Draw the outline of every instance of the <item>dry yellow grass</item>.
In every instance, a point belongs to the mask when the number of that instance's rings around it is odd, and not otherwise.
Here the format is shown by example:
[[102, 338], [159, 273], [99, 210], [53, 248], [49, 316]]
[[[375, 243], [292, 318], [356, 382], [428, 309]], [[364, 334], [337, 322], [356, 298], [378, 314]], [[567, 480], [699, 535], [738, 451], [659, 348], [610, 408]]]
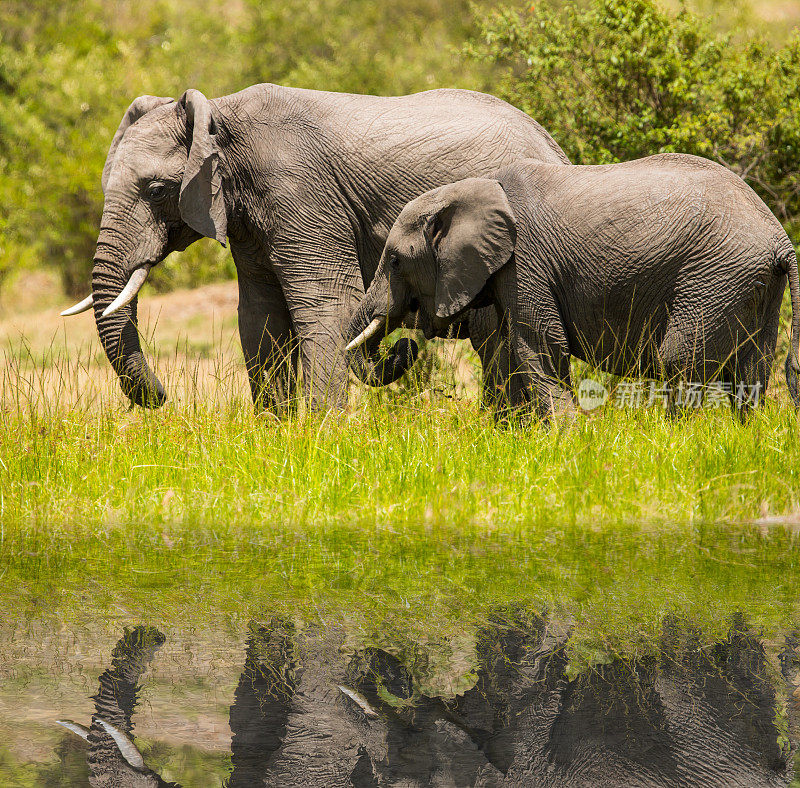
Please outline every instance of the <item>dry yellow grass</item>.
[[[223, 378], [244, 393], [249, 391], [236, 328], [237, 287], [234, 282], [223, 282], [188, 291], [177, 291], [166, 295], [148, 294], [139, 303], [140, 326], [146, 351], [156, 371], [169, 387], [171, 398], [181, 400], [191, 392], [209, 396]], [[17, 312], [0, 320], [0, 353], [3, 357], [6, 379], [12, 383], [4, 387], [4, 400], [15, 400], [18, 390], [25, 401], [46, 396], [66, 407], [85, 406], [117, 396], [123, 401], [114, 375], [101, 348], [91, 312], [69, 318], [59, 317], [60, 308], [50, 295], [44, 299], [53, 305], [45, 311], [32, 311], [18, 301]], [[41, 281], [31, 276], [32, 284]]]
[[[47, 275], [33, 273], [24, 278], [9, 300], [13, 305], [0, 321], [0, 357], [4, 359], [6, 384], [0, 396], [7, 408], [16, 403], [19, 392], [25, 402], [47, 398], [67, 408], [84, 407], [117, 397], [122, 404], [126, 403], [100, 345], [91, 311], [65, 319], [58, 314], [69, 302], [58, 294]], [[250, 396], [237, 329], [238, 288], [235, 282], [225, 282], [164, 294], [145, 293], [139, 304], [139, 325], [146, 353], [174, 403], [198, 398], [212, 400], [222, 392]], [[435, 344], [437, 379], [432, 385], [455, 393], [477, 395], [479, 380], [478, 360], [467, 341], [442, 341]], [[353, 398], [358, 400], [363, 388], [353, 385]], [[48, 304], [45, 310], [36, 311], [37, 304]], [[39, 300], [30, 294], [41, 289]]]

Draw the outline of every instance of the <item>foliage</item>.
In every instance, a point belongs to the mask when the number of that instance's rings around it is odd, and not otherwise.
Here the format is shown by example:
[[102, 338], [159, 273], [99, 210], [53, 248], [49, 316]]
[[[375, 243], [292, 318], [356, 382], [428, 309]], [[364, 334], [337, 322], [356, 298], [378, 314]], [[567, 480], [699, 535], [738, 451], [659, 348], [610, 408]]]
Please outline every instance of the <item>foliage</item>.
[[[129, 2], [113, 6], [92, 0], [59, 5], [35, 0], [3, 4], [0, 32], [0, 124], [0, 192], [9, 196], [2, 204], [5, 243], [42, 263], [58, 268], [66, 290], [75, 295], [85, 294], [102, 208], [99, 180], [109, 141], [125, 108], [134, 96], [143, 93], [174, 94], [182, 89], [178, 63], [185, 72], [189, 53], [190, 24], [175, 29], [177, 12], [166, 4], [152, 3], [148, 15]], [[215, 47], [222, 48], [227, 30], [217, 17], [211, 17], [206, 36], [216, 36]], [[194, 78], [205, 76], [195, 70]]]
[[[221, 8], [215, 0], [119, 0], [78, 0], [68, 3], [10, 0], [0, 6], [0, 287], [5, 273], [43, 263], [59, 270], [66, 290], [77, 297], [85, 294], [103, 204], [99, 180], [108, 145], [125, 108], [135, 96], [146, 93], [178, 96], [188, 87], [197, 87], [211, 96], [224, 95], [260, 81], [273, 81], [305, 87], [359, 92], [402, 93], [447, 84], [479, 85], [480, 67], [459, 65], [455, 50], [464, 37], [469, 15], [467, 0], [459, 0], [455, 7], [444, 0], [407, 0], [386, 6], [361, 1], [358, 11], [336, 2], [253, 2]], [[214, 278], [233, 276], [231, 256], [210, 243], [201, 243], [166, 261], [153, 278], [156, 287], [189, 286]]]
[[482, 15], [480, 36], [466, 48], [473, 57], [504, 66], [499, 94], [538, 119], [553, 132], [574, 163], [606, 163], [672, 151], [691, 153], [720, 161], [743, 176], [796, 235], [800, 230], [800, 34], [778, 47], [758, 37], [737, 44], [730, 36], [714, 32], [708, 23], [683, 8], [676, 16], [664, 11], [652, 0], [593, 0], [587, 5], [543, 2], [522, 10], [509, 6]]
[[251, 82], [269, 81], [301, 87], [326, 89], [347, 92], [398, 95], [438, 87], [462, 87], [482, 89], [486, 70], [463, 64], [456, 51], [471, 30], [470, 0], [405, 0], [389, 3], [376, 3], [372, 0], [351, 0], [345, 4], [338, 0], [286, 0], [280, 3], [250, 0], [253, 18], [247, 42], [249, 55], [247, 75]]

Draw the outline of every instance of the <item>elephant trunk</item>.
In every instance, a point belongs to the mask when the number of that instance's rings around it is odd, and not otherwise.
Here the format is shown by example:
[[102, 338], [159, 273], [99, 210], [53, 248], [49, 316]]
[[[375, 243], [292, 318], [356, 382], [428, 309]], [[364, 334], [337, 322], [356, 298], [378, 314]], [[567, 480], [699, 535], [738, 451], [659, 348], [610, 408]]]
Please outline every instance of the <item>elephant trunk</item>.
[[[379, 346], [383, 337], [399, 325], [400, 320], [385, 317], [376, 313], [369, 294], [363, 301], [351, 320], [348, 332], [348, 342], [359, 341], [357, 346], [347, 351], [348, 367], [363, 384], [375, 387], [385, 386], [398, 380], [415, 363], [418, 353], [418, 346], [413, 340], [402, 338], [396, 342], [385, 356], [381, 356]], [[374, 323], [377, 319], [381, 321], [376, 331]]]
[[108, 358], [119, 378], [123, 392], [137, 405], [153, 408], [161, 406], [167, 400], [163, 386], [150, 369], [142, 353], [137, 326], [137, 298], [106, 317], [102, 313], [115, 301], [125, 288], [132, 273], [115, 255], [109, 255], [106, 251], [111, 245], [105, 236], [106, 231], [101, 231], [92, 274], [92, 296], [96, 323], [101, 343]]

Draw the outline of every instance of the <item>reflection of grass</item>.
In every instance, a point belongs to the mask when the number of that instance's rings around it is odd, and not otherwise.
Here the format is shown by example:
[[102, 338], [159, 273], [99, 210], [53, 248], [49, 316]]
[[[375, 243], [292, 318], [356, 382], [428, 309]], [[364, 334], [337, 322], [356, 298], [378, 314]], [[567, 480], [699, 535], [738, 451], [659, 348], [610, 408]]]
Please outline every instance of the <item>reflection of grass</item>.
[[[764, 536], [751, 530], [708, 525], [653, 531], [551, 525], [496, 531], [490, 539], [482, 527], [344, 525], [312, 527], [274, 527], [246, 520], [231, 525], [215, 520], [204, 523], [188, 522], [171, 528], [169, 538], [159, 526], [141, 520], [129, 528], [88, 533], [77, 527], [56, 535], [39, 530], [24, 536], [21, 528], [6, 528], [3, 607], [23, 615], [36, 609], [77, 626], [87, 620], [101, 619], [105, 610], [132, 622], [143, 618], [165, 626], [206, 628], [211, 620], [265, 618], [275, 612], [346, 623], [357, 638], [403, 651], [408, 661], [449, 658], [436, 654], [438, 638], [472, 631], [475, 621], [495, 605], [518, 604], [550, 608], [557, 616], [574, 622], [578, 663], [604, 651], [631, 654], [650, 647], [666, 612], [676, 611], [707, 629], [710, 638], [725, 631], [732, 611], [745, 610], [754, 625], [773, 632], [794, 622], [800, 581], [797, 574], [798, 552], [793, 539], [783, 528]], [[433, 683], [449, 671], [423, 677]]]

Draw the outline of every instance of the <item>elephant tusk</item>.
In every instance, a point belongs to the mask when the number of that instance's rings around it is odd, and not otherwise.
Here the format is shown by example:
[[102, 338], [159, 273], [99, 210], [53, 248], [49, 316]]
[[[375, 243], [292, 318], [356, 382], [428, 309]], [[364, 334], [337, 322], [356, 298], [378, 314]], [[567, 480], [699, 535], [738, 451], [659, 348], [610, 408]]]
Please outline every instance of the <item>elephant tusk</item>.
[[100, 725], [112, 738], [116, 744], [120, 753], [130, 766], [140, 770], [145, 769], [145, 764], [142, 756], [128, 735], [123, 732], [103, 719], [98, 717], [96, 720]]
[[66, 728], [84, 740], [88, 740], [89, 730], [84, 726], [74, 722], [71, 720], [56, 720], [56, 723]]
[[376, 318], [367, 326], [368, 327], [346, 346], [346, 351], [352, 351], [368, 340], [378, 332], [385, 322], [384, 318]]
[[79, 314], [90, 309], [93, 305], [93, 296], [90, 295], [78, 303], [60, 313], [60, 315], [65, 317]]
[[137, 296], [138, 292], [148, 276], [150, 265], [135, 269], [128, 282], [113, 302], [102, 312], [102, 318], [112, 314], [128, 304]]
[[337, 685], [338, 689], [360, 707], [366, 717], [373, 718], [377, 718], [379, 715], [370, 705], [366, 699], [354, 691], [342, 685]]

